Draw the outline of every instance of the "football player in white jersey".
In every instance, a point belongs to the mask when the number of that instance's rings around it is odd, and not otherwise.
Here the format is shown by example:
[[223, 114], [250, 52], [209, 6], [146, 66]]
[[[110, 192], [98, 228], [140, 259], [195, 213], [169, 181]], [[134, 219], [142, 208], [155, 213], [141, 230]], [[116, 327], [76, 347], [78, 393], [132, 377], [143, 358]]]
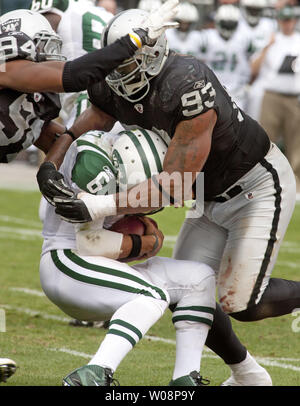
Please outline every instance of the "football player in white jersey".
[[[253, 57], [255, 58], [258, 53], [269, 43], [272, 37], [277, 30], [277, 23], [275, 19], [263, 17], [263, 11], [267, 6], [267, 0], [241, 0], [240, 6], [241, 4], [242, 15], [245, 17], [240, 22], [241, 29], [245, 30], [247, 36], [249, 32], [253, 42], [254, 53]], [[264, 81], [256, 77], [252, 77], [252, 82], [248, 89], [247, 100], [245, 107], [245, 111], [253, 118], [258, 121], [259, 121], [261, 103], [264, 91]]]
[[[61, 38], [55, 34], [47, 20], [39, 14], [26, 10], [17, 10], [0, 16], [0, 49], [1, 53], [0, 74], [0, 97], [1, 101], [0, 124], [0, 162], [7, 163], [14, 159], [18, 152], [28, 147], [34, 143], [46, 153], [51, 167], [45, 168], [39, 185], [45, 184], [54, 179], [61, 185], [55, 166], [60, 164], [65, 152], [71, 143], [72, 135], [64, 132], [64, 127], [52, 121], [58, 114], [60, 107], [58, 96], [51, 92], [78, 91], [86, 88], [91, 80], [102, 80], [105, 72], [125, 59], [134, 54], [150, 34], [151, 28], [143, 39], [136, 33], [117, 44], [89, 55], [88, 58], [80, 58], [66, 63], [61, 53]], [[16, 371], [16, 365], [13, 360], [6, 358], [0, 358], [0, 381], [5, 381]], [[162, 13], [161, 25], [171, 17], [166, 14]], [[177, 5], [173, 1], [169, 11]], [[62, 134], [58, 139], [57, 134]]]
[[[41, 285], [48, 298], [67, 314], [79, 320], [96, 321], [110, 319], [107, 335], [89, 364], [79, 368], [67, 375], [63, 381], [66, 386], [111, 386], [113, 374], [122, 360], [147, 331], [162, 315], [169, 304], [174, 306], [172, 319], [176, 332], [176, 361], [170, 386], [199, 386], [205, 384], [199, 373], [202, 350], [212, 321], [215, 307], [215, 280], [213, 270], [204, 264], [155, 256], [163, 243], [163, 235], [147, 217], [141, 217], [146, 230], [143, 236], [126, 235], [110, 230], [110, 226], [121, 216], [108, 218], [82, 225], [73, 225], [62, 220], [55, 212], [55, 208], [48, 203], [44, 224], [43, 235], [44, 241], [40, 266]], [[167, 148], [165, 142], [156, 134], [148, 130], [133, 130], [123, 132], [118, 136], [97, 131], [91, 131], [80, 137], [72, 144], [66, 155], [60, 170], [65, 177], [66, 183], [78, 192], [85, 191], [95, 194], [105, 194], [114, 192], [118, 178], [118, 187], [124, 186], [121, 180], [126, 179], [131, 186], [161, 171], [163, 161]], [[133, 258], [150, 258], [146, 262], [131, 266], [123, 262], [133, 261]]]
[[246, 101], [246, 88], [250, 78], [249, 57], [252, 51], [252, 42], [250, 36], [245, 34], [241, 35], [239, 28], [239, 22], [241, 15], [240, 10], [236, 7], [232, 5], [222, 5], [217, 10], [215, 16], [215, 28], [202, 30], [198, 43], [198, 58], [205, 62], [215, 73], [222, 85], [224, 85], [235, 102], [238, 106], [243, 109]]
[[[102, 7], [96, 7], [94, 1], [86, 0], [51, 0], [46, 2], [33, 0], [31, 6], [31, 10], [40, 12], [46, 17], [55, 31], [62, 39], [62, 53], [66, 56], [67, 60], [72, 60], [85, 54], [101, 48], [101, 33], [104, 27], [113, 16], [113, 14], [107, 11]], [[61, 94], [61, 100], [62, 108], [60, 112], [60, 116], [66, 127], [70, 127], [75, 119], [88, 105], [88, 99], [86, 91], [76, 93]]]
[[190, 3], [186, 2], [179, 3], [179, 10], [175, 17], [175, 21], [179, 22], [179, 27], [176, 29], [170, 29], [166, 34], [168, 41], [170, 49], [182, 54], [197, 55], [198, 49], [198, 44], [199, 40], [197, 38], [199, 35], [199, 31], [192, 27], [197, 23], [199, 19], [199, 15], [196, 6]]

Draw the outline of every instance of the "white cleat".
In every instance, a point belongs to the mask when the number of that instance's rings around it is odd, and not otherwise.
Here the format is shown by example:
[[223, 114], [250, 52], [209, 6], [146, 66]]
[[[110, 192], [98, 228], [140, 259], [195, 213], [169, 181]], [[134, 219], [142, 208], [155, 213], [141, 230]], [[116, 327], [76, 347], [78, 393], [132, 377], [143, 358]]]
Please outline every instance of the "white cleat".
[[247, 354], [246, 359], [239, 364], [235, 364], [229, 365], [231, 369], [231, 375], [226, 381], [221, 384], [221, 386], [272, 386], [272, 381], [271, 377], [267, 371], [257, 363], [255, 359], [248, 353]]
[[16, 363], [12, 360], [7, 358], [0, 358], [0, 382], [6, 382], [7, 379], [15, 373], [17, 367]]

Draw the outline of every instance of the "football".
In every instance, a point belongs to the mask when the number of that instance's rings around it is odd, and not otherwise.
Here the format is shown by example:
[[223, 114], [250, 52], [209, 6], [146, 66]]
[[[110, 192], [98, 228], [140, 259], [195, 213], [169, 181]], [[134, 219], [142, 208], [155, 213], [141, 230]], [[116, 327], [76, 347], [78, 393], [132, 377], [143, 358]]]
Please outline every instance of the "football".
[[145, 231], [145, 226], [143, 222], [141, 221], [139, 216], [135, 215], [128, 215], [119, 220], [110, 227], [110, 230], [113, 231], [125, 234], [125, 235], [132, 234], [136, 234], [141, 236], [144, 235]]

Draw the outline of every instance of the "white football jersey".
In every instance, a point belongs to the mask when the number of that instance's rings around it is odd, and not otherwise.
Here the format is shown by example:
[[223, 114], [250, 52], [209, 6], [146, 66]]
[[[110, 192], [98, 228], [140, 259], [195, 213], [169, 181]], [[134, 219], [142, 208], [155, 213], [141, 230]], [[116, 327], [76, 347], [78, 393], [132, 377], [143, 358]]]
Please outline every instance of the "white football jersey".
[[[111, 154], [112, 146], [116, 139], [116, 135], [99, 131], [90, 131], [80, 137], [71, 145], [66, 154], [60, 169], [66, 183], [76, 194], [82, 191], [94, 194], [103, 193], [108, 181], [112, 179], [116, 179], [116, 172], [114, 167], [110, 158]], [[55, 207], [46, 202], [46, 208], [43, 217], [44, 226], [42, 235], [44, 239], [42, 254], [54, 249], [76, 249], [76, 225], [63, 221], [55, 212]], [[119, 218], [115, 216], [115, 220], [111, 222], [111, 218], [101, 219], [93, 222], [93, 226], [102, 228], [103, 224], [110, 225]]]
[[199, 39], [200, 32], [196, 30], [193, 30], [187, 33], [183, 33], [176, 29], [170, 29], [166, 30], [166, 34], [168, 42], [170, 49], [181, 54], [189, 54], [197, 57], [199, 50]]
[[259, 51], [265, 47], [269, 42], [273, 33], [277, 31], [277, 27], [278, 27], [276, 19], [266, 18], [262, 17], [259, 22], [255, 27], [251, 27], [245, 20], [246, 19], [241, 19], [239, 23], [239, 29], [244, 30], [246, 35], [249, 37], [249, 35], [251, 36], [253, 47], [255, 51]]
[[250, 72], [249, 57], [252, 51], [252, 42], [250, 37], [246, 35], [241, 35], [241, 31], [238, 27], [230, 39], [226, 40], [222, 38], [216, 29], [205, 29], [201, 31], [200, 41], [198, 43], [199, 52], [197, 56], [212, 69], [223, 86], [225, 86], [228, 92], [239, 107], [243, 108], [245, 99], [245, 88], [249, 81], [250, 77]]
[[[60, 15], [61, 19], [56, 31], [63, 40], [62, 53], [68, 60], [72, 60], [85, 54], [101, 48], [101, 34], [106, 24], [114, 16], [103, 8], [94, 6], [87, 0], [32, 0], [31, 10], [43, 13], [49, 12]], [[64, 123], [67, 127], [71, 126], [77, 116], [88, 107], [88, 98], [85, 91], [80, 93], [76, 93], [60, 94], [61, 99], [62, 109], [60, 115]]]

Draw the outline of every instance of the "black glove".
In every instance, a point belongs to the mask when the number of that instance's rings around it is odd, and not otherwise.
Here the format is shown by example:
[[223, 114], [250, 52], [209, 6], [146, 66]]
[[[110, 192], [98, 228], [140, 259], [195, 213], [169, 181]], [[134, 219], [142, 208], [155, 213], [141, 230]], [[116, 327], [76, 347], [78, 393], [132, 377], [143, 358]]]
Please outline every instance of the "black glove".
[[51, 205], [55, 206], [53, 199], [55, 196], [64, 197], [74, 197], [74, 192], [65, 184], [64, 179], [62, 174], [56, 170], [55, 165], [51, 162], [44, 162], [40, 167], [38, 171], [36, 176], [40, 191], [46, 199]]
[[62, 197], [54, 197], [53, 201], [56, 207], [55, 212], [64, 220], [71, 223], [83, 223], [93, 221], [86, 206], [82, 199], [78, 199], [74, 194], [73, 197], [66, 198]]

